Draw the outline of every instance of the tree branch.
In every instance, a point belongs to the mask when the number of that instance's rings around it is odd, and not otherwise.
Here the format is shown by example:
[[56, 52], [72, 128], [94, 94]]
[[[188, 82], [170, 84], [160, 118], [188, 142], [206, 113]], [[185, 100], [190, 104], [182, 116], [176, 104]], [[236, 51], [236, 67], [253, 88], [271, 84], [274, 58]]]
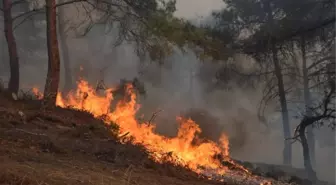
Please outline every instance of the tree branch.
[[314, 25], [313, 26], [300, 29], [299, 29], [295, 32], [284, 37], [277, 40], [287, 40], [300, 35], [305, 34], [309, 32], [312, 32], [322, 28], [328, 26], [332, 24], [335, 24], [336, 18], [335, 20], [335, 16], [332, 17], [332, 18], [324, 20], [322, 23]]
[[10, 5], [13, 6], [24, 3], [30, 3], [25, 0], [18, 0], [16, 1], [15, 1]]
[[[34, 9], [30, 11], [22, 13], [14, 17], [13, 16], [13, 21], [19, 18], [27, 15], [34, 12], [38, 12], [43, 11], [45, 10], [45, 6], [42, 8]], [[58, 7], [62, 6], [67, 5], [78, 2], [85, 2], [89, 0], [72, 0], [70, 1], [65, 2], [57, 4], [56, 3], [56, 7]]]
[[318, 65], [324, 62], [325, 61], [327, 61], [335, 59], [336, 58], [332, 56], [329, 56], [325, 57], [311, 64], [307, 69], [309, 70]]
[[32, 14], [28, 15], [22, 19], [19, 23], [14, 26], [13, 29], [14, 30], [22, 24], [27, 20], [29, 19], [33, 16], [39, 13], [42, 13], [43, 11], [39, 12], [33, 12]]
[[34, 14], [34, 15], [38, 13], [42, 13], [45, 9], [46, 8], [42, 8], [40, 9], [34, 9], [30, 11], [22, 13], [12, 18], [13, 22], [14, 21], [19, 18], [26, 16], [29, 16], [30, 14]]

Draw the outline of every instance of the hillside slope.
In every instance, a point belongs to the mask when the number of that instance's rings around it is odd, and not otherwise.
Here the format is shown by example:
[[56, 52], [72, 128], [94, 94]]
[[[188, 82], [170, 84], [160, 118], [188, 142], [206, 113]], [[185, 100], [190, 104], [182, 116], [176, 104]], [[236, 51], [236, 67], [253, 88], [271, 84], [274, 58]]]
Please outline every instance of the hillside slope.
[[22, 101], [16, 101], [0, 96], [0, 184], [17, 185], [43, 184], [48, 185], [82, 184], [119, 185], [125, 184], [144, 185], [150, 184], [155, 185], [205, 185], [226, 184], [230, 185], [239, 184], [260, 184], [260, 182], [268, 182], [264, 184], [285, 184], [261, 177], [245, 175], [238, 173], [231, 173], [224, 178], [224, 182], [214, 181], [199, 177], [198, 175], [186, 169], [168, 164], [158, 164], [149, 159], [144, 149], [140, 146], [136, 146], [129, 144], [120, 144], [101, 120], [96, 119], [91, 115], [85, 112], [67, 109], [57, 108], [51, 112], [42, 112], [38, 109], [40, 102], [36, 100]]

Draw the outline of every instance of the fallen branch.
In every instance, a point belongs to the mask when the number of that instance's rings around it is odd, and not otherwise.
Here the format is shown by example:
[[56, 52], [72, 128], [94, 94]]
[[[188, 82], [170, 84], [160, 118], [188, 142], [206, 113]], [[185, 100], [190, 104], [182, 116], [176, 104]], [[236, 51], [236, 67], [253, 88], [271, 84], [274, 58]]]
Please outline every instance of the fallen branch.
[[159, 113], [163, 111], [164, 110], [159, 110], [155, 112], [152, 114], [152, 115], [150, 119], [147, 123], [147, 125], [149, 125], [154, 121], [158, 114]]
[[21, 129], [12, 129], [14, 130], [9, 130], [6, 132], [13, 131], [17, 131], [25, 133], [32, 135], [39, 136], [48, 136], [46, 134], [42, 133], [37, 133], [31, 132]]
[[37, 119], [41, 121], [47, 120], [48, 121], [55, 122], [66, 123], [69, 121], [67, 120], [66, 120], [58, 116], [53, 115], [53, 113], [49, 112], [46, 113], [42, 112], [37, 112], [35, 113], [34, 113], [28, 116], [26, 116], [26, 121], [27, 123], [33, 121], [31, 120]]
[[127, 132], [117, 137], [119, 138], [120, 139], [121, 139], [125, 137], [129, 134], [131, 133], [129, 132]]

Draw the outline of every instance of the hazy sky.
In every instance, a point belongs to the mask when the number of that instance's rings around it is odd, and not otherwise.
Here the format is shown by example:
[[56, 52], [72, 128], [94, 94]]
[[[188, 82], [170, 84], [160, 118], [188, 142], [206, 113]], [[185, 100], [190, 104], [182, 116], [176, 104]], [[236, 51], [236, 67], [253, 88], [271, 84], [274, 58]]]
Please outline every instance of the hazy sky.
[[176, 6], [177, 10], [176, 15], [179, 16], [190, 19], [195, 18], [198, 16], [206, 16], [214, 10], [217, 10], [221, 8], [225, 4], [221, 1], [223, 0], [177, 0]]

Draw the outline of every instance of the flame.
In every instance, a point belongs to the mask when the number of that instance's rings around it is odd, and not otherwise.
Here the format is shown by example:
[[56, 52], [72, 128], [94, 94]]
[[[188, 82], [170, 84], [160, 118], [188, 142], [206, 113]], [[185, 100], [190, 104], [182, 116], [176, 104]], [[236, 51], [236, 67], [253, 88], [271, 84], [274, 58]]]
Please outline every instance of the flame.
[[33, 87], [32, 89], [32, 93], [37, 97], [35, 98], [42, 99], [43, 98], [43, 94], [41, 93], [40, 92], [38, 88], [37, 87]]
[[[188, 168], [201, 175], [206, 170], [215, 171], [216, 174], [222, 175], [228, 170], [216, 156], [220, 155], [224, 157], [229, 157], [229, 143], [228, 138], [224, 133], [221, 137], [218, 145], [214, 142], [199, 139], [197, 136], [201, 131], [200, 127], [191, 119], [187, 119], [180, 117], [176, 117], [179, 124], [177, 136], [173, 138], [169, 138], [158, 134], [154, 132], [156, 125], [148, 122], [139, 122], [135, 116], [140, 106], [136, 101], [136, 95], [133, 91], [132, 85], [128, 84], [126, 88], [126, 97], [118, 102], [114, 110], [111, 112], [111, 103], [113, 96], [114, 88], [105, 89], [104, 95], [99, 95], [93, 87], [89, 85], [87, 81], [79, 80], [76, 91], [71, 92], [65, 97], [58, 93], [56, 104], [61, 107], [71, 107], [75, 109], [85, 110], [91, 113], [96, 117], [100, 117], [104, 116], [104, 121], [108, 124], [114, 123], [118, 125], [120, 129], [120, 134], [124, 137], [133, 137], [130, 141], [134, 144], [141, 144], [148, 150], [151, 158], [159, 163], [168, 162]], [[41, 98], [41, 95], [36, 88], [32, 91]]]

